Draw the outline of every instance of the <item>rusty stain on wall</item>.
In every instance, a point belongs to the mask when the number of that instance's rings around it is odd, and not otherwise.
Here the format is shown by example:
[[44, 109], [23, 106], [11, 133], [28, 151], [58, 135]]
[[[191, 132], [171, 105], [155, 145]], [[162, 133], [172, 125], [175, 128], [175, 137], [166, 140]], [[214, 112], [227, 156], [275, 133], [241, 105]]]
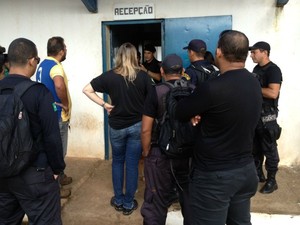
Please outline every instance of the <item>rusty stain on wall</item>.
[[71, 127], [74, 128], [78, 129], [97, 130], [102, 129], [103, 125], [103, 122], [101, 122], [100, 114], [99, 117], [95, 117], [93, 114], [89, 113], [79, 113], [81, 114], [73, 115], [71, 122]]

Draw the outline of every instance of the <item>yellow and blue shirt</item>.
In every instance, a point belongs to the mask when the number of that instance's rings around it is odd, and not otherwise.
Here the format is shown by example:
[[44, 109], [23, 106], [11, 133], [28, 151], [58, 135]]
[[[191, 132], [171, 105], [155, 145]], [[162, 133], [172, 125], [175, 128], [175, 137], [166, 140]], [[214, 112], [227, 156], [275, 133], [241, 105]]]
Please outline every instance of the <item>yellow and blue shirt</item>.
[[70, 120], [71, 114], [71, 107], [72, 105], [70, 96], [68, 88], [68, 80], [61, 63], [54, 58], [52, 57], [47, 57], [39, 66], [36, 73], [36, 81], [42, 83], [49, 89], [52, 94], [56, 103], [61, 103], [61, 101], [57, 95], [55, 88], [54, 82], [53, 80], [55, 76], [62, 76], [64, 80], [66, 87], [69, 105], [69, 114], [66, 113], [60, 106], [56, 105], [58, 117], [60, 119], [64, 122]]

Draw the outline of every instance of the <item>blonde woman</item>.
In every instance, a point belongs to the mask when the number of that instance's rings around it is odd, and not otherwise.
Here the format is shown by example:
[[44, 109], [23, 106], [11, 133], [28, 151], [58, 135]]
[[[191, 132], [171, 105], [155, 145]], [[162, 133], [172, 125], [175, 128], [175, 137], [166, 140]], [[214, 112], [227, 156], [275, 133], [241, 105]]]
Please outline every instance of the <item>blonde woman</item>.
[[[141, 154], [141, 143], [140, 136], [142, 115], [144, 102], [147, 94], [152, 88], [150, 77], [145, 72], [140, 69], [137, 59], [137, 49], [130, 43], [124, 43], [118, 50], [115, 60], [115, 68], [102, 74], [94, 79], [84, 87], [83, 92], [93, 101], [104, 108], [109, 113], [110, 138], [112, 149], [112, 177], [114, 193], [110, 203], [117, 211], [122, 211], [124, 215], [130, 215], [138, 206], [138, 202], [134, 199], [134, 195], [137, 189], [138, 177], [138, 165]], [[111, 104], [104, 101], [96, 92], [107, 93], [111, 100]], [[123, 191], [124, 183], [126, 189]]]

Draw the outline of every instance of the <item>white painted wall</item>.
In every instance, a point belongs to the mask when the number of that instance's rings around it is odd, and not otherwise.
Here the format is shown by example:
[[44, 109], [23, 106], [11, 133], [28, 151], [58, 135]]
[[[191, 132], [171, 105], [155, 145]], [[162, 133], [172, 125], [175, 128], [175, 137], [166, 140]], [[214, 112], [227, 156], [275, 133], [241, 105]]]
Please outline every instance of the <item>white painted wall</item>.
[[[104, 158], [103, 110], [88, 99], [82, 92], [83, 86], [96, 76], [102, 73], [102, 56], [101, 21], [113, 21], [113, 8], [114, 2], [121, 3], [139, 2], [144, 3], [154, 3], [156, 18], [171, 18], [228, 15], [232, 15], [233, 21], [233, 29], [240, 30], [248, 36], [251, 44], [263, 40], [271, 43], [271, 59], [280, 66], [283, 73], [283, 83], [279, 105], [280, 110], [279, 122], [283, 128], [283, 133], [278, 143], [282, 165], [300, 164], [300, 132], [296, 131], [300, 128], [300, 106], [299, 102], [300, 90], [296, 85], [300, 82], [297, 67], [299, 59], [300, 45], [300, 30], [298, 24], [300, 20], [300, 1], [292, 0], [282, 9], [275, 7], [276, 0], [212, 0], [208, 1], [192, 0], [134, 0], [98, 0], [98, 14], [89, 13], [80, 0], [0, 0], [0, 45], [7, 48], [12, 40], [19, 37], [27, 37], [36, 43], [41, 58], [46, 57], [46, 44], [49, 37], [56, 36], [64, 37], [68, 50], [67, 58], [63, 65], [68, 76], [71, 95], [73, 102], [73, 116], [71, 122], [71, 129], [68, 152], [68, 156], [97, 157]], [[249, 56], [246, 66], [250, 71], [254, 66]]]

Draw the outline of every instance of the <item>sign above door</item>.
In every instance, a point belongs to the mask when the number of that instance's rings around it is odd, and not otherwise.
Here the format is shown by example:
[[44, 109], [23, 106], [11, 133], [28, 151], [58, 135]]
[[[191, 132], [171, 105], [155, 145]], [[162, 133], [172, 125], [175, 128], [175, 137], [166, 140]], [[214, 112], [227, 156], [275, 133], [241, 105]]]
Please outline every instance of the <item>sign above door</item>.
[[155, 18], [155, 13], [154, 4], [152, 3], [123, 3], [121, 4], [114, 4], [114, 8], [113, 12], [114, 16], [114, 20], [124, 20], [143, 19], [151, 19]]

